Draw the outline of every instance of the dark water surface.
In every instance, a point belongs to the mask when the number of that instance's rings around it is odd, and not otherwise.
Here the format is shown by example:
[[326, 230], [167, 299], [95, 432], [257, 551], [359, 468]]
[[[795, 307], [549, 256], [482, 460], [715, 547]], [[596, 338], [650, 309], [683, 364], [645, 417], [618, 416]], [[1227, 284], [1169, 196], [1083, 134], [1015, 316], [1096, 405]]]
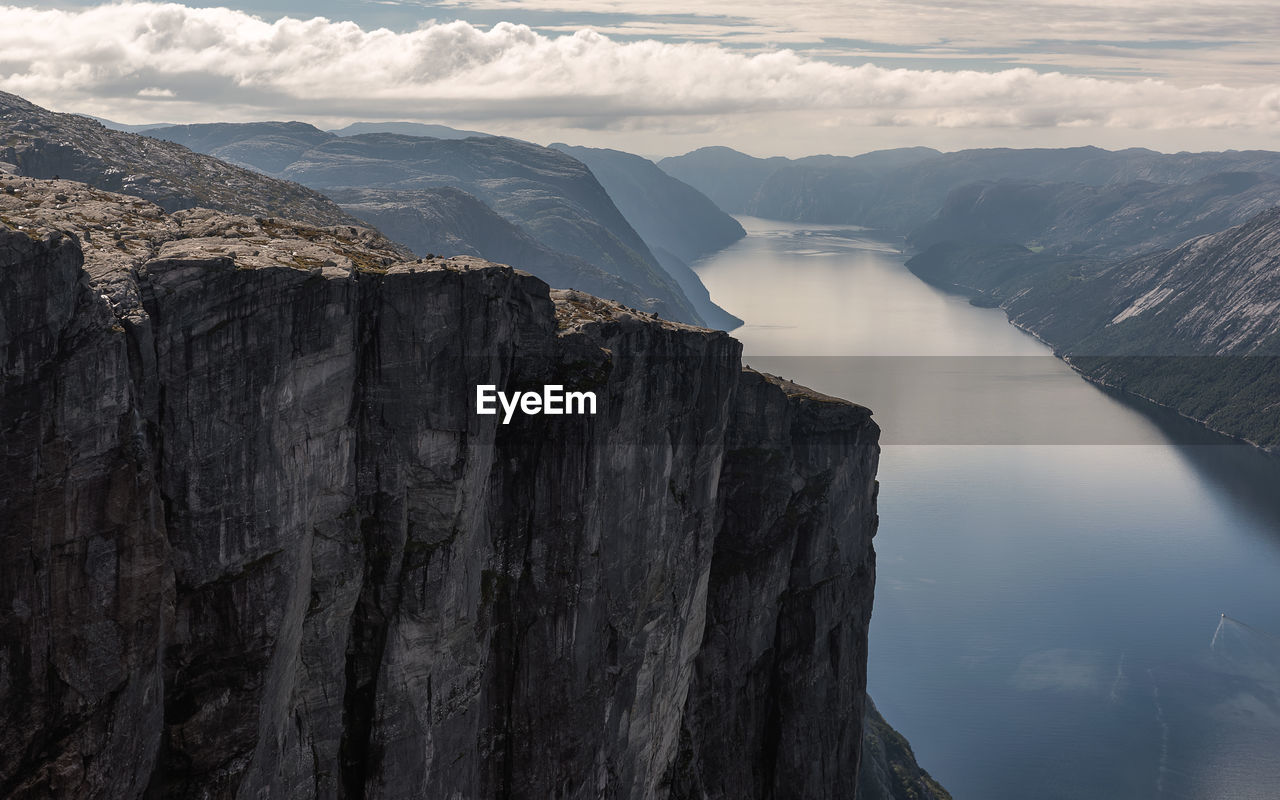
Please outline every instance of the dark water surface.
[[870, 406], [884, 431], [880, 476], [879, 580], [871, 636], [870, 689], [883, 713], [910, 739], [921, 762], [960, 800], [1140, 800], [1144, 798], [1280, 799], [1280, 638], [1280, 503], [1280, 463], [1242, 445], [1222, 443], [1193, 424], [1128, 403], [1084, 382], [1040, 343], [1009, 325], [999, 310], [979, 309], [910, 275], [894, 246], [852, 229], [741, 218], [749, 237], [695, 266], [717, 302], [748, 322], [736, 332], [750, 365]]

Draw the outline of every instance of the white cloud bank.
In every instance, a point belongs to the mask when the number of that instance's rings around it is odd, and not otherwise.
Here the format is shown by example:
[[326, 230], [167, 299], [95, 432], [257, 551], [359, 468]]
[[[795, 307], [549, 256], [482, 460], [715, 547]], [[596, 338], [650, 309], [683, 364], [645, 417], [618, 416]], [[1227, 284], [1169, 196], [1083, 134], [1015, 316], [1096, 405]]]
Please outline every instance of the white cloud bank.
[[[1274, 0], [784, 0], [643, 0], [643, 12], [637, 12], [637, 0], [438, 0], [462, 12], [484, 10], [513, 15], [532, 12], [573, 16], [589, 14], [624, 20], [611, 28], [621, 33], [649, 28], [659, 35], [695, 37], [722, 36], [741, 42], [786, 42], [801, 48], [829, 40], [862, 53], [880, 52], [889, 57], [971, 58], [1058, 65], [1098, 73], [1115, 71], [1198, 82], [1253, 83], [1266, 70], [1280, 65], [1280, 19]], [[406, 6], [420, 0], [381, 0]]]
[[711, 43], [620, 42], [590, 31], [548, 37], [524, 26], [502, 23], [485, 31], [464, 22], [425, 25], [414, 31], [365, 30], [353, 23], [285, 18], [273, 23], [226, 8], [190, 8], [179, 4], [123, 3], [69, 11], [0, 6], [0, 87], [62, 110], [77, 110], [131, 120], [247, 119], [280, 117], [487, 120], [523, 120], [535, 127], [707, 129], [707, 120], [775, 114], [779, 120], [822, 117], [839, 125], [956, 128], [1268, 129], [1280, 122], [1280, 84], [1187, 86], [1150, 79], [1128, 81], [1014, 69], [996, 72], [888, 69], [870, 65], [852, 67], [806, 58], [787, 49], [750, 55]]

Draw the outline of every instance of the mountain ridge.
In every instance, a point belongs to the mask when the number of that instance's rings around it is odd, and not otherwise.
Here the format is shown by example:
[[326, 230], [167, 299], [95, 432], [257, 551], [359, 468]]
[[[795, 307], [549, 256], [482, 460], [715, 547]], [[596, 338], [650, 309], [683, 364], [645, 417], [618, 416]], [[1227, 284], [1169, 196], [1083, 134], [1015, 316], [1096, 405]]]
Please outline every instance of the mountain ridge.
[[0, 92], [0, 162], [11, 163], [18, 174], [47, 179], [57, 176], [80, 181], [105, 190], [134, 195], [153, 202], [169, 211], [198, 207], [269, 216], [278, 216], [318, 225], [351, 225], [360, 223], [321, 194], [295, 183], [276, 179], [195, 152], [180, 145], [137, 134], [109, 130], [86, 116], [53, 113], [12, 94]]
[[[389, 133], [368, 133], [342, 137], [312, 128], [305, 136], [291, 135], [284, 140], [250, 122], [221, 128], [217, 143], [205, 138], [198, 146], [211, 148], [271, 174], [321, 190], [377, 189], [382, 192], [422, 190], [451, 186], [476, 197], [549, 248], [584, 261], [638, 288], [639, 308], [664, 311], [680, 321], [702, 324], [704, 320], [584, 164], [563, 153], [507, 137], [436, 139]], [[169, 135], [164, 129], [148, 132], [159, 137]], [[483, 243], [471, 242], [482, 251]]]

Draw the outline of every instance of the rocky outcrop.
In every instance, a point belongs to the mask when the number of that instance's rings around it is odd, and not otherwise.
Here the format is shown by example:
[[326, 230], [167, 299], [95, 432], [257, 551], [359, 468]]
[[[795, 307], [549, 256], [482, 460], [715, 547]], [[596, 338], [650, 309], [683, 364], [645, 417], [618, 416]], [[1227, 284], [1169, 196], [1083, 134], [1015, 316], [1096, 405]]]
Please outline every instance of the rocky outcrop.
[[[741, 368], [738, 344], [726, 335], [659, 320], [474, 258], [400, 262], [372, 233], [194, 211], [171, 215], [132, 199], [105, 195], [55, 208], [66, 183], [9, 193], [0, 235], [0, 351], [3, 355], [3, 517], [0, 795], [16, 797], [806, 797], [851, 797], [856, 776], [874, 562], [876, 428], [866, 410]], [[476, 384], [522, 389], [553, 382], [599, 394], [598, 415], [518, 417], [508, 425], [472, 410]], [[761, 769], [746, 778], [730, 764], [740, 753], [758, 757]], [[99, 226], [129, 232], [102, 249]]]
[[858, 800], [952, 800], [951, 796], [928, 772], [921, 768], [907, 740], [887, 723], [869, 698], [863, 724], [863, 758], [858, 780]]
[[280, 216], [314, 225], [358, 224], [323, 195], [297, 184], [275, 179], [198, 153], [171, 142], [110, 129], [95, 120], [79, 115], [53, 113], [12, 94], [0, 92], [0, 173], [7, 162], [17, 174], [44, 179], [61, 178], [82, 182], [97, 188], [143, 198], [170, 212], [197, 207], [251, 215]]

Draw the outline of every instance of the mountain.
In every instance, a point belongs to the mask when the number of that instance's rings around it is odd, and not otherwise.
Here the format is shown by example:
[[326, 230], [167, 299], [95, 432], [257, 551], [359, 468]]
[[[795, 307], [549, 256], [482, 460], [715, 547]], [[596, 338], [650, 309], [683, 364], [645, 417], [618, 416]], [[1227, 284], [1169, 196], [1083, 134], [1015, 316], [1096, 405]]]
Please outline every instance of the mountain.
[[931, 282], [958, 287], [978, 296], [981, 303], [1003, 307], [1012, 322], [1042, 338], [1088, 378], [1172, 408], [1219, 431], [1273, 449], [1280, 446], [1280, 427], [1274, 410], [1280, 391], [1280, 211], [1274, 208], [1228, 230], [1194, 238], [1175, 247], [1120, 260], [1036, 254], [1018, 245], [941, 243], [906, 262], [909, 269]]
[[[149, 133], [160, 138], [180, 134], [186, 142], [240, 159], [246, 165], [326, 192], [341, 189], [379, 189], [383, 202], [395, 202], [391, 191], [412, 192], [449, 186], [467, 192], [550, 249], [584, 261], [630, 285], [645, 299], [637, 307], [669, 314], [671, 319], [703, 325], [704, 321], [672, 277], [668, 275], [586, 166], [564, 153], [514, 139], [491, 137], [445, 140], [386, 133], [372, 133], [341, 137], [314, 129], [282, 131], [255, 123], [220, 127], [205, 136], [162, 129]], [[584, 275], [572, 285], [583, 286], [594, 278]], [[401, 198], [406, 205], [416, 201], [411, 193]], [[470, 242], [475, 249], [485, 253], [483, 242]], [[271, 127], [298, 123], [266, 123]]]
[[667, 319], [679, 312], [645, 295], [638, 287], [598, 268], [584, 260], [546, 247], [520, 227], [506, 220], [473, 195], [451, 187], [413, 190], [343, 189], [329, 190], [330, 196], [348, 212], [376, 226], [389, 236], [409, 247], [417, 256], [438, 255], [469, 255], [504, 264], [517, 266], [538, 276], [552, 285], [581, 290], [635, 307], [647, 307]]
[[145, 133], [149, 137], [175, 142], [196, 151], [214, 156], [225, 161], [268, 174], [277, 174], [284, 170], [310, 148], [336, 138], [335, 134], [324, 132], [309, 124], [298, 122], [260, 122], [256, 123], [220, 123], [181, 125], [148, 129]]
[[153, 129], [172, 126], [172, 123], [123, 124], [104, 118], [85, 114], [80, 115], [97, 122], [108, 129], [118, 131], [132, 133], [141, 133]]
[[938, 213], [953, 190], [980, 182], [1072, 183], [1093, 186], [1137, 183], [1190, 184], [1220, 173], [1246, 172], [1280, 176], [1280, 153], [1257, 151], [1163, 154], [1141, 149], [1110, 151], [1094, 147], [1053, 149], [979, 149], [942, 153], [923, 148], [884, 151], [855, 157], [816, 156], [803, 159], [756, 159], [722, 148], [708, 148], [659, 162], [660, 167], [720, 202], [722, 193], [738, 197], [725, 210], [763, 217], [815, 223], [854, 224], [905, 236]]
[[[874, 587], [878, 430], [865, 409], [741, 367], [740, 345], [726, 334], [664, 321], [470, 257], [401, 262], [374, 232], [195, 209], [170, 214], [154, 204], [64, 180], [0, 179], [0, 452], [0, 634], [0, 793], [8, 797], [619, 797], [839, 797], [856, 785], [861, 744], [868, 629]], [[600, 397], [596, 416], [517, 416], [508, 424], [474, 412], [475, 386], [511, 391], [553, 383]]]
[[866, 184], [885, 174], [940, 155], [932, 148], [914, 147], [872, 152], [853, 157], [822, 155], [793, 159], [780, 157], [756, 158], [725, 147], [705, 147], [682, 156], [666, 158], [659, 162], [660, 168], [705, 193], [727, 211], [763, 217], [815, 222], [848, 222], [850, 203], [867, 203], [874, 200], [874, 193], [869, 199], [856, 192], [852, 197], [839, 196], [848, 190], [847, 184]]
[[360, 223], [321, 194], [292, 182], [274, 179], [192, 151], [180, 145], [141, 135], [110, 130], [82, 115], [52, 113], [14, 95], [0, 92], [0, 164], [11, 163], [18, 174], [41, 178], [61, 177], [150, 200], [167, 211], [198, 207], [252, 215], [278, 216], [318, 225], [351, 225]]
[[702, 318], [714, 327], [728, 329], [739, 326], [742, 321], [715, 305], [701, 281], [689, 265], [700, 258], [728, 246], [746, 235], [741, 225], [696, 189], [668, 175], [646, 158], [616, 150], [570, 146], [558, 143], [550, 146], [570, 155], [588, 167], [667, 272], [673, 276]]
[[775, 157], [766, 159], [756, 158], [724, 146], [712, 146], [698, 149], [682, 156], [670, 157], [661, 160], [658, 165], [663, 171], [702, 192], [720, 208], [730, 213], [750, 214], [752, 200], [760, 186], [775, 169], [790, 161], [784, 157]]
[[1014, 242], [1056, 253], [1117, 257], [1171, 247], [1195, 236], [1219, 231], [1243, 222], [1280, 202], [1280, 175], [1230, 172], [1214, 174], [1187, 184], [1159, 184], [1144, 181], [1093, 186], [1071, 183], [1008, 181], [984, 181], [953, 190], [936, 216], [916, 229], [907, 238], [908, 248], [922, 250], [942, 242]]
[[339, 136], [348, 136], [372, 133], [390, 133], [413, 136], [443, 139], [461, 139], [473, 137], [483, 137], [492, 135], [482, 132], [458, 129], [438, 124], [428, 124], [413, 122], [356, 122], [339, 129], [329, 131]]

